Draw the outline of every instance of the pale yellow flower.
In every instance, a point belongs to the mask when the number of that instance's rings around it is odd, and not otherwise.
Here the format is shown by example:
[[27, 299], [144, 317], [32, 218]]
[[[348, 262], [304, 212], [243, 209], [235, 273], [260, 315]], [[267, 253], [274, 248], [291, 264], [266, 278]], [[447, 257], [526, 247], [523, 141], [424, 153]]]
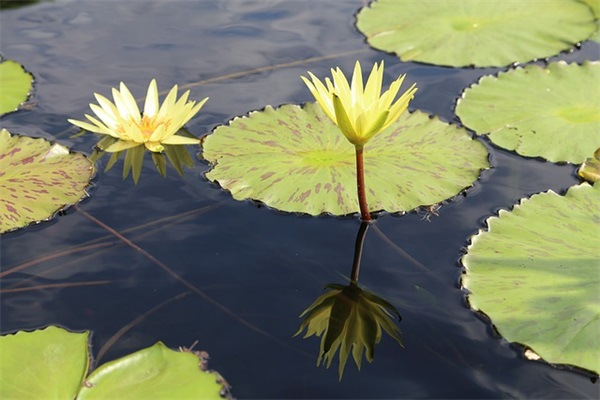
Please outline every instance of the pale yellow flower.
[[85, 117], [92, 123], [70, 119], [69, 122], [87, 131], [111, 136], [118, 140], [103, 150], [109, 152], [118, 152], [142, 145], [152, 152], [161, 153], [164, 149], [163, 145], [175, 145], [198, 144], [200, 139], [181, 136], [176, 134], [200, 109], [209, 98], [206, 98], [197, 103], [193, 101], [188, 101], [189, 89], [177, 100], [178, 85], [174, 85], [159, 108], [158, 90], [156, 81], [154, 78], [149, 85], [142, 114], [139, 109], [135, 99], [124, 83], [120, 82], [120, 91], [113, 87], [112, 92], [114, 103], [105, 97], [97, 93], [94, 94], [98, 104], [89, 104], [91, 108], [98, 118], [86, 114]]
[[417, 90], [414, 84], [394, 102], [405, 76], [401, 76], [391, 84], [388, 90], [381, 94], [384, 66], [383, 60], [379, 66], [376, 62], [364, 87], [360, 62], [356, 61], [351, 86], [339, 67], [332, 71], [333, 83], [329, 78], [325, 78], [325, 85], [312, 73], [308, 72], [312, 82], [305, 77], [301, 77], [317, 101], [330, 119], [336, 124], [351, 143], [357, 146], [362, 146], [374, 136], [396, 121], [405, 110]]

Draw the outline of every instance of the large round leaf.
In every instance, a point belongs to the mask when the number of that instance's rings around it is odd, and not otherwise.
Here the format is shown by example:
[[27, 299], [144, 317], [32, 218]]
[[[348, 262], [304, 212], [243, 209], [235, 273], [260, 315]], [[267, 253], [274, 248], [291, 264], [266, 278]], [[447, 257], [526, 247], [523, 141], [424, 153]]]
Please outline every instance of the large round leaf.
[[32, 88], [33, 82], [33, 76], [24, 70], [23, 66], [13, 60], [8, 60], [0, 63], [0, 115], [17, 110], [20, 104], [26, 100]]
[[502, 148], [515, 151], [520, 155], [532, 157], [538, 156], [554, 162], [564, 162], [581, 163], [600, 146], [600, 62], [586, 62], [582, 65], [556, 62], [544, 68], [535, 64], [501, 73], [497, 77], [489, 76], [483, 77], [478, 84], [466, 90], [457, 105], [456, 112], [464, 124], [479, 134], [488, 134], [491, 141]]
[[462, 260], [466, 268], [462, 283], [470, 292], [469, 301], [472, 308], [486, 313], [501, 334], [509, 341], [526, 345], [550, 363], [570, 364], [600, 373], [600, 184], [592, 186], [586, 183], [570, 188], [564, 197], [550, 191], [524, 200], [511, 211], [500, 210], [499, 216], [488, 218], [488, 231], [481, 231], [473, 237], [467, 253]]
[[405, 61], [410, 60], [450, 66], [502, 66], [517, 62], [525, 62], [554, 55], [588, 38], [596, 29], [596, 20], [590, 8], [577, 0], [525, 1], [477, 0], [376, 0], [360, 11], [357, 17], [357, 27], [367, 38], [370, 45], [378, 49], [395, 53]]
[[70, 332], [60, 328], [51, 326], [41, 330], [30, 332], [21, 331], [14, 334], [5, 335], [0, 337], [0, 399], [74, 399], [82, 383], [89, 364], [89, 358], [87, 353], [89, 332], [77, 333]]
[[92, 373], [86, 380], [86, 385], [79, 393], [78, 400], [97, 399], [222, 399], [219, 393], [222, 389], [222, 385], [216, 382], [221, 378], [215, 373], [200, 370], [198, 357], [190, 352], [180, 352], [169, 349], [163, 343], [159, 342], [151, 347], [139, 351], [119, 359], [104, 364]]
[[52, 144], [42, 138], [32, 138], [13, 135], [3, 128], [0, 132], [0, 233], [25, 226], [33, 222], [47, 219], [66, 206], [77, 202], [87, 195], [85, 189], [88, 186], [94, 171], [93, 166], [83, 154], [69, 152], [67, 148], [59, 144]]
[[[356, 191], [355, 162], [354, 147], [315, 103], [307, 103], [304, 108], [294, 105], [285, 105], [277, 109], [267, 106], [264, 111], [252, 112], [249, 116], [234, 119], [229, 125], [219, 127], [203, 141], [203, 155], [214, 167], [205, 176], [231, 192], [235, 200], [255, 199], [279, 210], [317, 215], [323, 213], [342, 215], [357, 212], [359, 208]], [[454, 196], [477, 179], [481, 169], [488, 168], [487, 151], [481, 143], [472, 139], [465, 130], [443, 122], [422, 112], [403, 113], [398, 121], [366, 143], [364, 156], [367, 199], [371, 210], [386, 210], [390, 212], [403, 212], [421, 206], [434, 204]]]
[[589, 6], [593, 12], [596, 18], [596, 32], [589, 39], [597, 42], [600, 42], [600, 18], [599, 20], [600, 14], [600, 1], [598, 0], [581, 0]]

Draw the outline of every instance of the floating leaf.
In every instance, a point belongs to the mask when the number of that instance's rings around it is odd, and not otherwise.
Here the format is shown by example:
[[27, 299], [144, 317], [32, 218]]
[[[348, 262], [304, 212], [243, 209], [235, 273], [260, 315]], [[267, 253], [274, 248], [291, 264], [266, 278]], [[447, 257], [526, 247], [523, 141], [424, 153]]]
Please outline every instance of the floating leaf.
[[[354, 147], [315, 103], [307, 103], [304, 108], [294, 105], [285, 105], [277, 109], [268, 106], [262, 111], [253, 112], [247, 117], [236, 118], [228, 125], [219, 127], [203, 141], [203, 155], [214, 167], [205, 175], [209, 180], [217, 182], [238, 200], [255, 199], [279, 210], [316, 215], [327, 212], [338, 216], [359, 211], [356, 190]], [[478, 178], [480, 170], [488, 167], [487, 151], [481, 143], [472, 139], [465, 130], [443, 122], [422, 112], [403, 113], [398, 121], [376, 136], [365, 147], [365, 177], [370, 210], [386, 210], [390, 212], [404, 212], [420, 206], [434, 204], [454, 196]]]
[[0, 64], [0, 115], [17, 110], [21, 103], [27, 100], [27, 98], [32, 88], [33, 82], [33, 76], [29, 73], [25, 71], [22, 65], [12, 60], [6, 60]]
[[144, 399], [222, 399], [219, 393], [223, 387], [217, 382], [220, 378], [217, 373], [204, 371], [199, 368], [199, 359], [193, 353], [175, 351], [167, 348], [163, 343], [159, 342], [151, 347], [139, 351], [119, 359], [106, 363], [93, 372], [86, 380], [86, 387], [81, 389], [78, 400], [93, 399], [112, 399], [121, 398]]
[[0, 133], [0, 233], [26, 226], [30, 223], [47, 219], [68, 205], [76, 203], [86, 196], [85, 189], [89, 184], [94, 171], [93, 166], [83, 154], [69, 152], [67, 148], [59, 144], [52, 144], [44, 139], [12, 135], [4, 128]]
[[357, 27], [367, 38], [370, 45], [378, 49], [396, 54], [405, 61], [413, 61], [452, 66], [502, 66], [518, 62], [523, 63], [536, 59], [548, 57], [571, 48], [577, 43], [586, 39], [597, 29], [596, 20], [590, 8], [577, 0], [553, 1], [524, 1], [520, 2], [468, 0], [421, 0], [376, 0], [359, 12], [357, 18]]
[[475, 235], [462, 261], [466, 268], [462, 284], [471, 292], [468, 297], [471, 307], [487, 314], [502, 336], [508, 340], [526, 345], [550, 363], [569, 364], [600, 373], [600, 228], [600, 185], [583, 184], [569, 189], [564, 197], [550, 191], [524, 200], [511, 211], [501, 210], [498, 217], [492, 217], [487, 220], [488, 229]]
[[0, 398], [5, 399], [73, 399], [79, 390], [89, 365], [89, 359], [87, 351], [89, 332], [77, 333], [70, 332], [60, 328], [51, 326], [44, 329], [31, 332], [22, 331], [12, 334], [0, 336]]
[[600, 180], [600, 147], [595, 152], [593, 157], [588, 158], [581, 166], [578, 171], [578, 175], [585, 179], [589, 182], [593, 183]]
[[183, 352], [171, 350], [160, 342], [150, 347], [102, 365], [85, 379], [89, 366], [89, 332], [75, 333], [53, 326], [33, 332], [21, 332], [0, 336], [0, 399], [119, 399], [123, 398], [142, 399], [222, 399], [221, 392], [225, 396], [229, 395], [227, 384], [217, 372], [201, 370], [199, 357], [193, 352], [187, 351]]
[[582, 1], [588, 5], [592, 10], [596, 18], [596, 32], [589, 39], [597, 42], [600, 42], [600, 1], [596, 0], [580, 0]]
[[466, 90], [456, 106], [456, 113], [465, 125], [480, 134], [489, 134], [490, 141], [503, 148], [516, 151], [520, 155], [531, 157], [541, 157], [554, 162], [582, 163], [600, 144], [600, 62], [586, 62], [582, 65], [561, 62], [551, 63], [546, 69], [535, 64], [501, 73], [497, 77], [486, 76], [481, 79], [478, 84]]

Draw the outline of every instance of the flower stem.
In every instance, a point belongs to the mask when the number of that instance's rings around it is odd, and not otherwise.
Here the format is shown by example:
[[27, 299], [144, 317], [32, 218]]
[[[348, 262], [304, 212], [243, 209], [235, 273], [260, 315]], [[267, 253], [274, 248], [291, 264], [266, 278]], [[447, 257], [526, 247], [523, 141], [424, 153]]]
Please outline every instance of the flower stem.
[[351, 275], [351, 283], [357, 285], [358, 283], [360, 268], [361, 259], [363, 248], [364, 241], [370, 222], [366, 221], [362, 221], [356, 237], [353, 264]]
[[369, 210], [366, 198], [365, 188], [364, 173], [363, 150], [363, 145], [355, 145], [356, 155], [356, 170], [358, 199], [360, 208], [361, 216], [362, 221], [371, 221], [372, 219]]

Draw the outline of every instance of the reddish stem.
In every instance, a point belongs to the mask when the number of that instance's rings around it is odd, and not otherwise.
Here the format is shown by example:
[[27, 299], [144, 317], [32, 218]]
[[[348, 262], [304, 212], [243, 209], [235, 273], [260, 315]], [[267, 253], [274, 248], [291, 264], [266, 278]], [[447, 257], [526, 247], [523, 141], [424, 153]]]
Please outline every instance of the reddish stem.
[[356, 175], [357, 179], [357, 186], [358, 198], [361, 214], [361, 219], [364, 221], [371, 221], [372, 219], [369, 210], [366, 198], [365, 188], [364, 173], [363, 150], [363, 145], [355, 145], [356, 155], [356, 167], [357, 171]]

